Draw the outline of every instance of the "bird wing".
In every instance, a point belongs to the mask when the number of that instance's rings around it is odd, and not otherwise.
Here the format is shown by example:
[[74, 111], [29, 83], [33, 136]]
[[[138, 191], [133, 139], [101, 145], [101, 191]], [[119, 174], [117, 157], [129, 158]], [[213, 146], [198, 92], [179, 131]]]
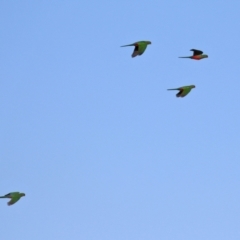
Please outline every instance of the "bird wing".
[[138, 49], [139, 55], [142, 55], [146, 49], [147, 47], [147, 43], [143, 42], [139, 43], [138, 44]]
[[139, 46], [136, 42], [134, 50], [132, 54], [132, 57], [137, 57], [135, 56], [139, 55]]
[[7, 206], [9, 206], [13, 205], [16, 201], [12, 198], [7, 204], [9, 205]]
[[199, 55], [203, 54], [203, 51], [194, 49], [189, 50], [192, 51], [193, 51], [193, 56]]
[[177, 95], [177, 97], [185, 97], [191, 90], [191, 88], [182, 88]]
[[184, 90], [185, 89], [182, 88], [178, 89], [179, 91], [176, 95], [176, 97], [181, 97], [181, 93], [182, 94]]
[[15, 195], [14, 196], [13, 195], [11, 199], [8, 203], [7, 202], [8, 206], [10, 206], [17, 202], [20, 198], [20, 196], [19, 195]]

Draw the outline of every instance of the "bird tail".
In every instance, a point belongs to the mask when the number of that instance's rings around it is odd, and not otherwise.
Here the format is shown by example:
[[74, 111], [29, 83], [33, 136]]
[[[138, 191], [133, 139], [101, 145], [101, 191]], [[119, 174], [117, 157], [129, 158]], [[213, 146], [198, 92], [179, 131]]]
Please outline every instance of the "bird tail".
[[136, 45], [132, 44], [128, 44], [130, 45], [124, 45], [120, 47], [134, 46]]
[[175, 89], [166, 89], [169, 90], [180, 90], [177, 88], [173, 88]]
[[189, 56], [185, 57], [178, 57], [181, 58], [192, 58]]

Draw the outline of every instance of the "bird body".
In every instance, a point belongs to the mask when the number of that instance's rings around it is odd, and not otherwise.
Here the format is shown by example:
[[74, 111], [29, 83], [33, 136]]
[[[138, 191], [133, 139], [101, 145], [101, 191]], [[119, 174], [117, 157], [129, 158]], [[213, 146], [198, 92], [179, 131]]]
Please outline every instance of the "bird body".
[[191, 88], [195, 88], [195, 85], [188, 85], [190, 86], [185, 86], [177, 88], [171, 89], [166, 89], [169, 90], [176, 90], [180, 91], [176, 94], [176, 97], [184, 97], [193, 89]]
[[121, 46], [121, 47], [134, 46], [135, 46], [134, 50], [132, 54], [132, 57], [135, 57], [139, 55], [139, 56], [143, 54], [147, 47], [147, 45], [151, 44], [151, 42], [149, 41], [137, 41], [139, 42], [134, 42], [136, 43]]
[[18, 201], [21, 197], [25, 196], [25, 193], [16, 192], [13, 192], [9, 193], [3, 196], [0, 196], [0, 198], [7, 198], [12, 199], [7, 203], [9, 207], [11, 205], [12, 205]]
[[201, 50], [192, 49], [189, 51], [193, 51], [193, 55], [192, 56], [182, 57], [178, 57], [181, 58], [189, 58], [195, 60], [200, 60], [206, 58], [208, 58], [208, 55], [204, 54], [203, 53]]

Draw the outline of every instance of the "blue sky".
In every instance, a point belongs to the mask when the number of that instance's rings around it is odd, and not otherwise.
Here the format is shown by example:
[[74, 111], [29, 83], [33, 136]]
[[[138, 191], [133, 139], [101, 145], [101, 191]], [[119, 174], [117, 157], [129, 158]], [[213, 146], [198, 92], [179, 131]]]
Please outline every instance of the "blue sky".
[[[240, 2], [236, 1], [161, 1], [43, 1], [1, 1], [0, 8], [0, 53], [0, 110], [0, 164], [1, 168], [0, 195], [13, 191], [26, 192], [26, 197], [9, 208], [3, 198], [0, 203], [1, 223], [0, 239], [49, 240], [55, 239], [90, 240], [125, 240], [130, 239], [147, 240], [239, 240], [240, 190], [240, 160], [239, 144], [240, 138], [240, 112], [239, 108], [240, 74], [239, 61], [240, 51], [239, 16]], [[132, 43], [139, 40], [150, 40], [152, 44], [141, 57], [131, 58], [133, 48], [120, 48], [121, 45]], [[176, 98], [175, 93], [165, 89], [183, 86], [195, 83], [196, 87], [186, 98]], [[203, 50], [210, 57], [201, 61], [177, 58], [189, 55], [192, 48]]]

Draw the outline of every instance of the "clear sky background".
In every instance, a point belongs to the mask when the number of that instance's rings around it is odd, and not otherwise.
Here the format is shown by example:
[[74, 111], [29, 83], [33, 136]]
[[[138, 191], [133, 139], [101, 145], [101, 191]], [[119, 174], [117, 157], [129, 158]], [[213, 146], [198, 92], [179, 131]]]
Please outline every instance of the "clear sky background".
[[[67, 240], [233, 240], [239, 240], [240, 236], [240, 74], [239, 24], [240, 20], [240, 1], [205, 1], [180, 0], [157, 1], [107, 1], [8, 1], [2, 0], [0, 4], [0, 77], [0, 196], [13, 191], [25, 192], [27, 196], [9, 208], [6, 199], [0, 199], [1, 226], [0, 240]], [[119, 48], [123, 45], [140, 40], [152, 40], [143, 56], [131, 58], [133, 47]], [[165, 90], [195, 83], [196, 87], [186, 98], [176, 98], [176, 92]], [[203, 50], [210, 58], [199, 61], [177, 58], [190, 55], [192, 48]]]

